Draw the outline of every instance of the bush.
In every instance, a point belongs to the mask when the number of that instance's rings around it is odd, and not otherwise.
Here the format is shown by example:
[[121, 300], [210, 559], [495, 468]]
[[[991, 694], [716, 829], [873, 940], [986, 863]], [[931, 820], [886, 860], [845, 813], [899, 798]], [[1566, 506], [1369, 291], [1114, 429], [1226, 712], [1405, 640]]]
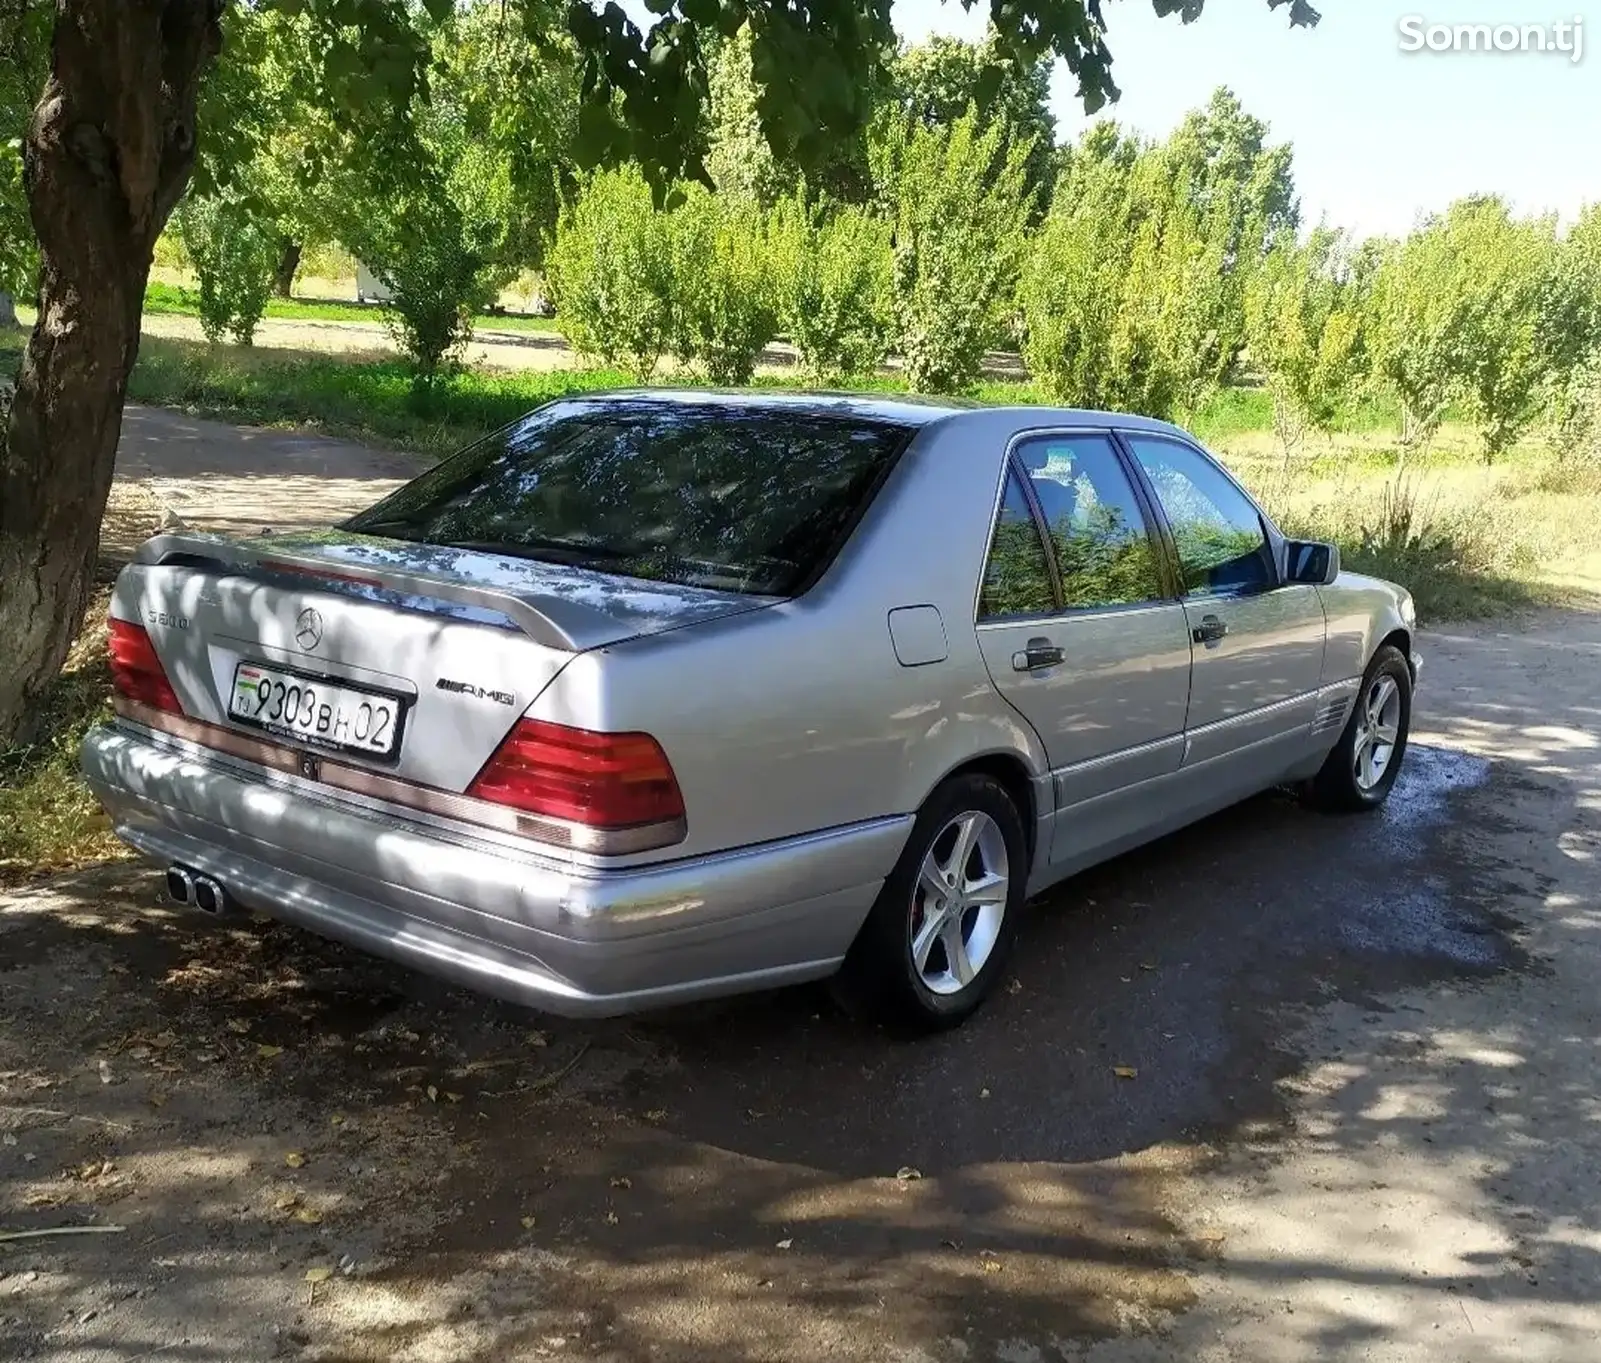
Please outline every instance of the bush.
[[898, 339], [912, 390], [946, 393], [965, 391], [976, 381], [987, 346], [1002, 324], [1011, 301], [1024, 246], [1024, 231], [1033, 203], [1025, 169], [1033, 143], [1019, 140], [1006, 148], [1006, 126], [997, 121], [980, 133], [972, 111], [952, 124], [937, 127], [893, 125], [877, 129], [871, 149], [876, 180], [886, 200], [894, 226], [893, 281]]
[[732, 386], [750, 383], [758, 357], [777, 332], [777, 324], [768, 233], [763, 214], [749, 202], [712, 194], [698, 186], [690, 186], [683, 204], [671, 214], [672, 259], [672, 351], [678, 359], [699, 369], [713, 383]]
[[1463, 503], [1442, 503], [1438, 495], [1424, 496], [1415, 477], [1403, 474], [1384, 484], [1375, 498], [1342, 494], [1333, 502], [1309, 508], [1279, 506], [1274, 517], [1292, 537], [1329, 540], [1339, 544], [1344, 568], [1401, 583], [1412, 592], [1424, 622], [1489, 614], [1533, 600], [1532, 592], [1509, 575], [1529, 568], [1537, 557], [1521, 534], [1521, 511], [1505, 500], [1487, 494]]
[[392, 205], [390, 216], [362, 234], [358, 248], [365, 263], [391, 292], [386, 308], [396, 341], [416, 367], [419, 385], [427, 388], [442, 371], [453, 367], [471, 336], [474, 316], [498, 290], [488, 251], [475, 238], [472, 226], [451, 198], [420, 191]]
[[[32, 296], [39, 264], [37, 246], [30, 218], [25, 190], [20, 139], [0, 140], [0, 294], [27, 298]], [[14, 323], [14, 316], [9, 319], [0, 318], [0, 323]]]
[[1163, 149], [1122, 149], [1104, 139], [1095, 153], [1083, 153], [1055, 196], [1050, 213], [1031, 243], [1020, 292], [1027, 326], [1024, 353], [1030, 368], [1059, 402], [1088, 407], [1132, 411], [1160, 418], [1193, 418], [1229, 357], [1220, 334], [1230, 295], [1225, 255]]
[[813, 207], [799, 194], [779, 204], [773, 218], [773, 269], [780, 329], [798, 349], [802, 377], [817, 384], [845, 381], [875, 372], [888, 348], [892, 306], [890, 293], [892, 264], [889, 223], [855, 207]]
[[200, 325], [207, 339], [215, 344], [230, 335], [241, 345], [250, 345], [267, 305], [278, 255], [277, 237], [271, 227], [260, 222], [243, 202], [234, 198], [188, 198], [177, 213], [184, 246], [198, 276]]
[[649, 188], [636, 166], [597, 172], [562, 212], [554, 242], [546, 261], [546, 272], [560, 330], [577, 351], [627, 369], [642, 381], [650, 379], [673, 336], [673, 258], [671, 233], [665, 215], [656, 213]]
[[1595, 351], [1548, 387], [1545, 441], [1558, 462], [1601, 466], [1601, 351]]

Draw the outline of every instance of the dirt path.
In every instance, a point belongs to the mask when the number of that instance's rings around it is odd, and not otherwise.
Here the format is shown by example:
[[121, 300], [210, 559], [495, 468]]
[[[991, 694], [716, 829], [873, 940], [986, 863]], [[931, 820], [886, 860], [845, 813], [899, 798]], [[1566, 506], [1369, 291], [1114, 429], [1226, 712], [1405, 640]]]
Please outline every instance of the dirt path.
[[[0, 1243], [0, 1359], [459, 1363], [489, 1359], [960, 1363], [1300, 1363], [1593, 1363], [1601, 1319], [1601, 1110], [1596, 1097], [1601, 1003], [1601, 614], [1566, 611], [1527, 624], [1429, 633], [1416, 741], [1392, 805], [1376, 819], [1323, 819], [1268, 795], [1076, 880], [1030, 916], [1011, 989], [957, 1035], [899, 1045], [842, 1019], [809, 989], [621, 1023], [556, 1023], [459, 993], [288, 929], [259, 922], [223, 931], [160, 905], [154, 874], [122, 865], [0, 896], [0, 1229], [121, 1226], [116, 1232]], [[123, 447], [123, 476], [221, 489], [231, 452], [196, 422], [190, 449], [153, 413]], [[276, 469], [346, 473], [341, 446], [263, 434]], [[382, 461], [351, 476], [364, 489], [387, 475]]]
[[279, 529], [325, 526], [370, 504], [426, 466], [427, 460], [312, 434], [236, 426], [194, 418], [173, 410], [130, 405], [125, 411], [116, 464], [117, 484], [143, 492], [161, 508], [169, 508], [196, 529], [255, 532], [267, 527]]

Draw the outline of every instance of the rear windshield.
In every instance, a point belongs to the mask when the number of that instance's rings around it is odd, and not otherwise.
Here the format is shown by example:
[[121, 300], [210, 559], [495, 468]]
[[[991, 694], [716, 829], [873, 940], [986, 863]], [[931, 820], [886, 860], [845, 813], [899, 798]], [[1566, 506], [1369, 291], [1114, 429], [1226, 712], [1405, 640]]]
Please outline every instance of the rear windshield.
[[632, 402], [557, 403], [457, 454], [346, 523], [350, 530], [402, 540], [514, 554], [669, 582], [760, 594], [793, 595], [826, 567], [914, 428], [855, 416], [772, 409]]

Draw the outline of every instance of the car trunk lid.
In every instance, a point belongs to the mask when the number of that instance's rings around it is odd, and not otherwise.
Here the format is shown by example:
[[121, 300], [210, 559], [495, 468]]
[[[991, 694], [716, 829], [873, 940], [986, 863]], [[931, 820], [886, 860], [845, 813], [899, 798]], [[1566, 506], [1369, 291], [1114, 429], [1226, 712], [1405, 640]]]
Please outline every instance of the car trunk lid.
[[[446, 791], [463, 792], [531, 702], [577, 652], [761, 607], [773, 598], [647, 581], [504, 554], [400, 542], [337, 531], [246, 539], [171, 533], [148, 541], [119, 579], [112, 615], [144, 626], [186, 716], [273, 743], [300, 747]], [[386, 716], [396, 729], [373, 730]]]

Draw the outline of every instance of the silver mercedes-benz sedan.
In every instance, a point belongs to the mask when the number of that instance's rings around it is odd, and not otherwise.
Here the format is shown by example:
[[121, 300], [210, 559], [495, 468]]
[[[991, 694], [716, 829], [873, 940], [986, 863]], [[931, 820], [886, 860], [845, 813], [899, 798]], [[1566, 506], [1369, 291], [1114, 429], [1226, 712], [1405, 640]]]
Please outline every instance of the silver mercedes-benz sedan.
[[117, 718], [87, 736], [82, 767], [126, 842], [164, 866], [171, 897], [215, 916], [254, 909], [494, 994], [561, 1014], [604, 1015], [838, 974], [847, 994], [903, 1026], [940, 1027], [967, 1017], [996, 985], [1027, 897], [1081, 869], [1273, 785], [1297, 782], [1326, 809], [1371, 810], [1390, 794], [1405, 752], [1417, 664], [1412, 600], [1402, 588], [1342, 571], [1332, 545], [1287, 540], [1241, 486], [1185, 432], [1155, 420], [1087, 411], [989, 408], [857, 397], [646, 391], [558, 400], [448, 459], [333, 531], [246, 538], [164, 533], [145, 544], [117, 581], [109, 623]]

